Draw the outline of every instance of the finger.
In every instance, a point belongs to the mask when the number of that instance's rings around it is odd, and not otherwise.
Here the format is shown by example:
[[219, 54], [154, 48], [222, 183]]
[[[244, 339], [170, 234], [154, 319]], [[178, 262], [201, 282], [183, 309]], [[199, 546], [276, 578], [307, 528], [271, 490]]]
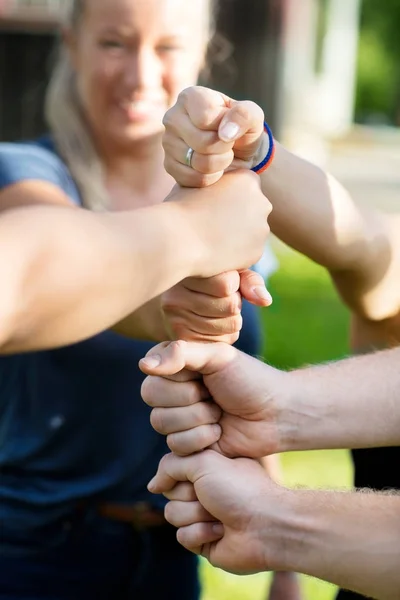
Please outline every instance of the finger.
[[264, 114], [261, 108], [253, 102], [249, 101], [238, 101], [231, 100], [229, 110], [225, 112], [224, 116], [221, 121], [218, 132], [220, 139], [226, 142], [235, 141], [247, 135], [253, 139], [257, 139], [261, 137], [263, 132]]
[[190, 311], [182, 309], [179, 314], [166, 312], [169, 327], [177, 339], [194, 340], [214, 341], [223, 336], [229, 336], [241, 332], [243, 321], [240, 311], [238, 314], [226, 317], [212, 318], [201, 316]]
[[207, 344], [195, 342], [186, 342], [180, 340], [169, 343], [166, 347], [158, 346], [157, 352], [141, 360], [139, 364], [140, 369], [146, 374], [163, 376], [177, 373], [185, 368], [207, 375], [214, 373], [222, 369], [234, 360], [240, 355], [239, 351], [226, 344], [220, 343]]
[[188, 278], [183, 281], [183, 285], [189, 290], [218, 298], [224, 298], [233, 294], [239, 290], [240, 286], [240, 275], [238, 271], [231, 271], [207, 278]]
[[198, 501], [189, 502], [171, 501], [166, 505], [164, 513], [166, 520], [172, 525], [177, 528], [186, 526], [201, 522], [212, 522], [216, 519], [207, 511], [203, 507]]
[[201, 86], [192, 86], [182, 91], [178, 98], [178, 104], [182, 105], [192, 121], [199, 129], [217, 131], [219, 124], [231, 102], [230, 98], [220, 92]]
[[240, 286], [240, 290], [243, 297], [250, 302], [258, 306], [270, 306], [272, 303], [272, 297], [266, 288], [264, 280], [261, 275], [249, 269], [248, 270], [242, 271], [240, 275], [241, 281]]
[[[201, 380], [202, 378], [201, 374], [185, 369], [183, 369], [183, 370], [173, 375], [170, 375], [163, 377], [168, 380], [181, 383], [198, 380]], [[206, 395], [205, 398], [207, 397]]]
[[199, 402], [194, 405], [174, 408], [156, 408], [152, 410], [150, 420], [152, 427], [159, 433], [163, 435], [167, 435], [178, 432], [182, 432], [205, 425], [218, 423], [221, 416], [221, 410], [214, 402]]
[[198, 523], [180, 528], [177, 533], [177, 539], [180, 544], [188, 550], [195, 554], [200, 555], [203, 553], [203, 549], [205, 545], [220, 540], [224, 534], [224, 529], [222, 523], [216, 522], [208, 522]]
[[229, 168], [234, 159], [234, 154], [232, 145], [219, 141], [217, 134], [209, 132], [202, 132], [192, 126], [192, 124], [188, 124], [184, 132], [181, 127], [176, 133], [170, 132], [165, 133], [163, 139], [163, 145], [165, 153], [168, 157], [183, 165], [186, 165], [186, 157], [188, 149], [192, 147], [193, 153], [190, 168], [205, 174], [212, 174]]
[[169, 500], [174, 500], [184, 502], [191, 502], [197, 500], [197, 496], [193, 484], [188, 482], [184, 482], [176, 484], [174, 488], [170, 491], [165, 493], [164, 496]]
[[170, 450], [178, 456], [184, 457], [203, 450], [214, 444], [220, 439], [222, 432], [220, 425], [216, 424], [212, 424], [210, 425], [202, 425], [188, 430], [170, 434], [167, 437], [167, 443]]
[[160, 461], [157, 472], [148, 485], [149, 491], [156, 494], [164, 494], [171, 491], [178, 482], [190, 482], [195, 484], [198, 479], [206, 473], [207, 469], [211, 461], [214, 467], [226, 468], [226, 462], [230, 460], [211, 450], [206, 451], [186, 457], [181, 457], [171, 453], [164, 456]]
[[191, 147], [194, 151], [204, 155], [213, 155], [224, 154], [232, 149], [233, 143], [222, 141], [219, 136], [218, 131], [218, 125], [216, 124], [213, 130], [207, 130], [199, 126], [194, 122], [189, 114], [180, 110], [171, 109], [164, 118], [164, 125], [166, 129], [163, 138], [162, 143], [166, 154], [170, 154], [177, 146], [183, 150], [183, 154], [178, 156], [177, 160], [183, 164], [188, 147]]
[[[238, 291], [224, 297], [214, 297], [214, 295], [192, 290], [183, 286], [176, 293], [172, 290], [162, 297], [162, 309], [168, 316], [179, 312], [182, 308], [203, 318], [218, 318], [234, 316], [240, 314], [242, 306], [242, 296]], [[189, 281], [187, 285], [192, 285]]]
[[142, 382], [141, 392], [142, 398], [145, 403], [152, 408], [164, 408], [170, 410], [174, 407], [186, 407], [200, 403], [210, 397], [207, 388], [199, 381], [175, 382], [162, 377], [150, 376]]
[[203, 188], [208, 187], [218, 182], [224, 174], [224, 170], [211, 174], [205, 174], [197, 171], [188, 166], [182, 164], [166, 154], [164, 161], [164, 168], [176, 181], [182, 188]]

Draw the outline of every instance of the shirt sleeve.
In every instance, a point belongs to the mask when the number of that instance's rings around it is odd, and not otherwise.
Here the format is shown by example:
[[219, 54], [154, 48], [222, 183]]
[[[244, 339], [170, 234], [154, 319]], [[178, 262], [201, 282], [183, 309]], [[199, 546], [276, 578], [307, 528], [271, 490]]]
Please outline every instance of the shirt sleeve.
[[19, 182], [26, 181], [44, 181], [55, 185], [67, 194], [75, 204], [80, 204], [79, 194], [73, 181], [65, 165], [57, 154], [43, 147], [37, 145], [26, 143], [0, 143], [0, 190]]

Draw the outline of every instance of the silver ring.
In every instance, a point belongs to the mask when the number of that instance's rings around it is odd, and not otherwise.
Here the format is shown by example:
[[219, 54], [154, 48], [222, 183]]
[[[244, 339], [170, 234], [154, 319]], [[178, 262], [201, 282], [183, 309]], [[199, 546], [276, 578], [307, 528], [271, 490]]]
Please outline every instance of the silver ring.
[[190, 147], [189, 147], [186, 154], [185, 159], [185, 163], [188, 167], [192, 168], [192, 160], [194, 152], [194, 150]]

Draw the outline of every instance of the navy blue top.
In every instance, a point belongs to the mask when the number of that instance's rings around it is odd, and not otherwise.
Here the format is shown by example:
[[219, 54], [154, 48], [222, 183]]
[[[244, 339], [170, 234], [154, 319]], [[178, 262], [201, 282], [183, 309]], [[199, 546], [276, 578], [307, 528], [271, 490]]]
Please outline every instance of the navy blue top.
[[[60, 519], [66, 518], [81, 500], [124, 502], [149, 501], [163, 504], [163, 498], [149, 495], [145, 486], [155, 472], [160, 458], [167, 450], [164, 439], [153, 430], [149, 421], [149, 408], [141, 401], [140, 390], [143, 376], [136, 365], [153, 344], [127, 339], [111, 331], [106, 331], [86, 341], [58, 349], [0, 357], [0, 505], [1, 551], [25, 545], [30, 532], [34, 535]], [[8, 144], [0, 144], [0, 189], [22, 180], [40, 180], [53, 183], [63, 190], [75, 204], [81, 205], [81, 198], [68, 169], [53, 148], [50, 139], [44, 138], [35, 142]], [[244, 310], [244, 327], [239, 347], [253, 355], [259, 352], [259, 328], [255, 309], [246, 303]]]

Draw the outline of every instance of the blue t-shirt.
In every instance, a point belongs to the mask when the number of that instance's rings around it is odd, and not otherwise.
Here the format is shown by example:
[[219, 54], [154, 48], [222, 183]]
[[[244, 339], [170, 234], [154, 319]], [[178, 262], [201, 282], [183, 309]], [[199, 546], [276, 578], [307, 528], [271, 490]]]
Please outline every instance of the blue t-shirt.
[[[153, 344], [125, 338], [111, 331], [106, 331], [83, 342], [57, 349], [0, 357], [0, 551], [4, 551], [35, 534], [61, 519], [66, 518], [82, 500], [122, 502], [148, 501], [163, 504], [163, 498], [149, 495], [145, 486], [155, 472], [160, 459], [167, 450], [164, 438], [153, 431], [149, 421], [150, 409], [141, 401], [140, 390], [143, 376], [136, 365]], [[81, 198], [67, 167], [57, 154], [49, 137], [34, 142], [9, 144], [0, 144], [0, 189], [23, 180], [40, 180], [53, 183], [65, 192], [75, 204], [81, 205]], [[247, 304], [244, 308], [244, 327], [239, 347], [252, 354], [259, 353], [259, 330], [256, 311]]]

